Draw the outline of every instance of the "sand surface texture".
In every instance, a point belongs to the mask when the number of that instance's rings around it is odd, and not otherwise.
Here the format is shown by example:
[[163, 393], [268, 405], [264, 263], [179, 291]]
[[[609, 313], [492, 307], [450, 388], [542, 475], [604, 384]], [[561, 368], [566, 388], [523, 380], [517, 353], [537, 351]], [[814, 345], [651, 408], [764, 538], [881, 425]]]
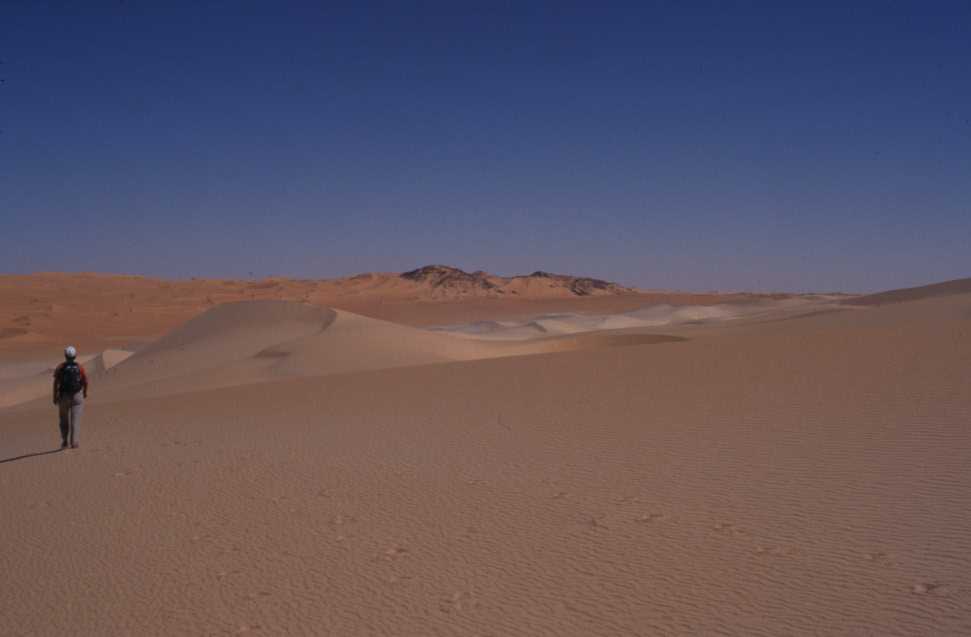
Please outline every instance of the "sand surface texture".
[[[814, 307], [602, 330], [564, 331], [538, 338], [484, 339], [426, 330], [310, 304], [269, 300], [215, 307], [134, 351], [102, 355], [95, 369], [78, 451], [59, 452], [55, 412], [44, 395], [0, 410], [0, 634], [11, 635], [339, 634], [343, 635], [969, 635], [971, 627], [971, 293], [951, 287], [862, 304]], [[44, 373], [46, 363], [23, 343], [6, 351], [3, 383]], [[453, 308], [441, 325], [475, 323]]]

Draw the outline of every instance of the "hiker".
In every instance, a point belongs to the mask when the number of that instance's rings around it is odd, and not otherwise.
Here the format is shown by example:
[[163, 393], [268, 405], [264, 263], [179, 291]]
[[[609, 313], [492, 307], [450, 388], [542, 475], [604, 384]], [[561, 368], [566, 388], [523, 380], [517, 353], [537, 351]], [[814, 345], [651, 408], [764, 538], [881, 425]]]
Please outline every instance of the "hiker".
[[64, 349], [65, 361], [55, 369], [53, 387], [53, 403], [59, 407], [59, 423], [62, 440], [61, 449], [66, 449], [69, 444], [71, 448], [79, 448], [79, 429], [84, 400], [87, 396], [88, 390], [88, 382], [84, 368], [76, 360], [77, 351], [72, 345]]

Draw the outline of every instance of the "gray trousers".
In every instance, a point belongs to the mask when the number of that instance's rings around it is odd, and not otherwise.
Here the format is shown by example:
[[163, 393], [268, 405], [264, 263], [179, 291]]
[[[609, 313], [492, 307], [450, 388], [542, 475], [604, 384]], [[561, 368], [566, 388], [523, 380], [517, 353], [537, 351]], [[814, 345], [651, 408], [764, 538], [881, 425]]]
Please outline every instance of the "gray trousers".
[[71, 444], [75, 444], [79, 443], [79, 436], [80, 422], [84, 403], [83, 392], [78, 392], [72, 396], [68, 395], [61, 396], [58, 403], [59, 411], [59, 423], [62, 441]]

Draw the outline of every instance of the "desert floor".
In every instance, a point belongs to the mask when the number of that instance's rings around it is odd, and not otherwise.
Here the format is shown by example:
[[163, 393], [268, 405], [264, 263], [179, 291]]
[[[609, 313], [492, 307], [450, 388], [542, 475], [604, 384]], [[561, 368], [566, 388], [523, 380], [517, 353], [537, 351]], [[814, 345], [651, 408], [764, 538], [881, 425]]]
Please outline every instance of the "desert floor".
[[[51, 326], [29, 316], [0, 350], [0, 521], [0, 634], [11, 635], [331, 634], [340, 635], [971, 635], [971, 292], [959, 286], [847, 303], [832, 299], [653, 324], [632, 298], [504, 308], [485, 301], [328, 308], [265, 298], [191, 312], [110, 309], [76, 329], [93, 378], [78, 450], [60, 452], [55, 409], [50, 405], [47, 367], [58, 362]], [[467, 329], [489, 319], [489, 331], [514, 330], [513, 339]]]

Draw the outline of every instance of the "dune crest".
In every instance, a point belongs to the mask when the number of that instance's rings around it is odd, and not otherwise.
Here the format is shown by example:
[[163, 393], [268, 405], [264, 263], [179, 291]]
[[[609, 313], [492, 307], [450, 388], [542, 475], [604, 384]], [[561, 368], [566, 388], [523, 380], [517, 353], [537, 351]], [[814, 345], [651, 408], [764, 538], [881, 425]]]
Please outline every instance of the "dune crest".
[[660, 335], [600, 333], [590, 334], [565, 333], [518, 342], [482, 342], [443, 332], [415, 328], [332, 309], [294, 302], [267, 300], [231, 303], [216, 307], [191, 320], [108, 369], [98, 377], [99, 398], [105, 400], [164, 395], [307, 376], [319, 376], [451, 362], [586, 349], [674, 342], [684, 339]]
[[927, 285], [908, 288], [896, 289], [858, 297], [844, 301], [846, 304], [869, 306], [912, 301], [961, 294], [971, 293], [971, 277], [968, 277]]

